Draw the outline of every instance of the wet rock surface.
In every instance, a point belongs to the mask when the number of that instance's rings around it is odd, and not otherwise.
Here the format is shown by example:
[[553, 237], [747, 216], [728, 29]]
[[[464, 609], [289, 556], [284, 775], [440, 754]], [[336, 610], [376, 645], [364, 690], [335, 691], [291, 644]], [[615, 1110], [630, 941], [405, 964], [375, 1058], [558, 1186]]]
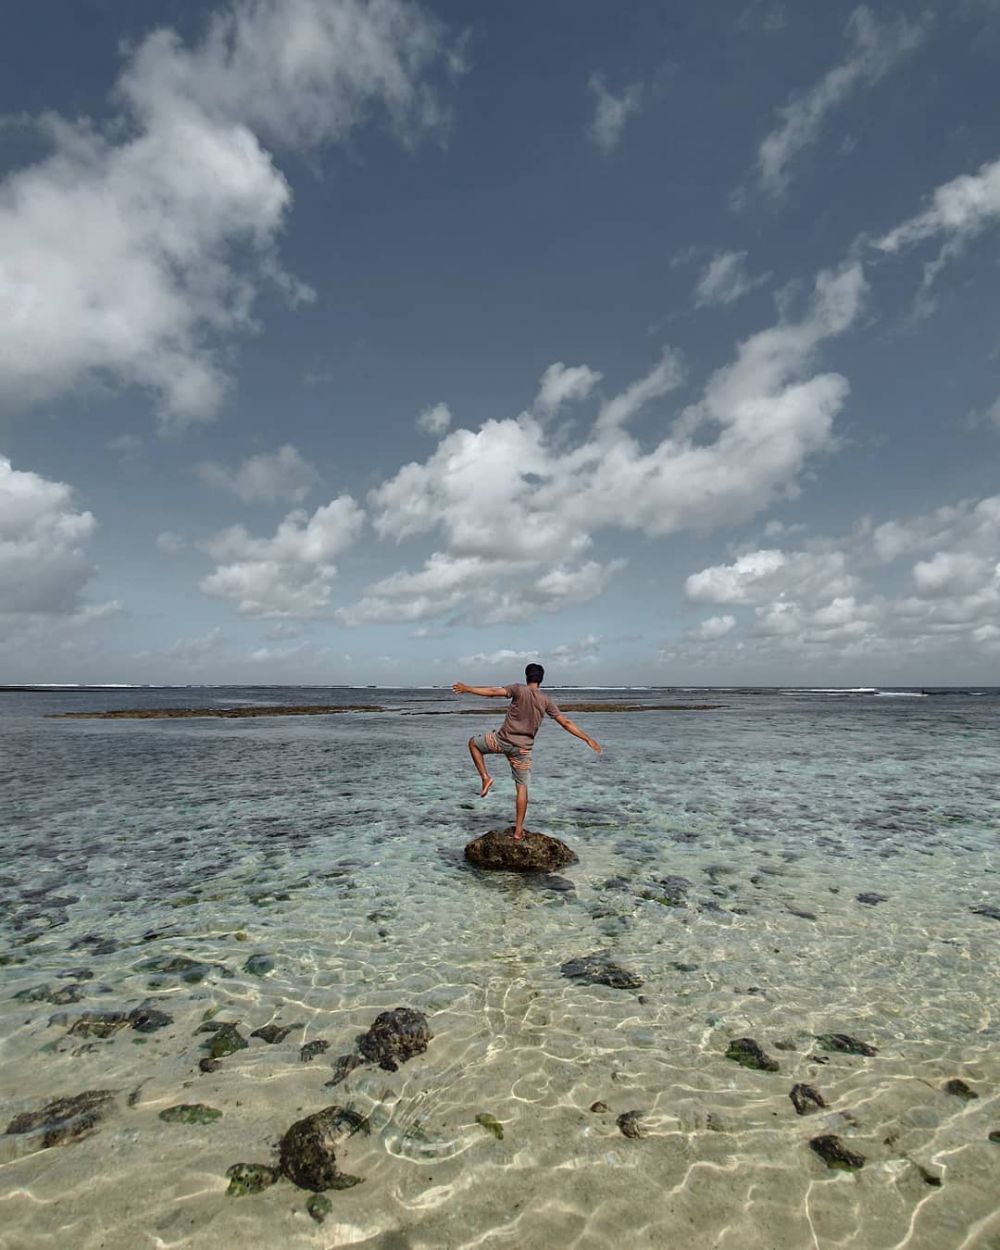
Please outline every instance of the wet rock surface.
[[213, 1029], [210, 1039], [203, 1044], [208, 1051], [208, 1058], [218, 1060], [239, 1050], [248, 1048], [249, 1042], [239, 1031], [237, 1025], [233, 1023], [224, 1023]]
[[310, 1062], [329, 1048], [330, 1044], [328, 1040], [324, 1039], [315, 1039], [301, 1046], [299, 1053], [299, 1058], [302, 1063]]
[[965, 1081], [958, 1078], [954, 1078], [947, 1081], [942, 1087], [945, 1093], [955, 1096], [967, 1101], [973, 1100], [978, 1098], [979, 1094], [968, 1085]]
[[336, 1159], [336, 1146], [346, 1137], [364, 1127], [365, 1121], [356, 1113], [341, 1106], [333, 1105], [295, 1122], [282, 1137], [279, 1148], [281, 1173], [301, 1188], [320, 1192], [325, 1190], [347, 1188], [359, 1183], [360, 1178], [340, 1172]]
[[159, 1120], [169, 1123], [200, 1124], [210, 1123], [222, 1117], [222, 1112], [205, 1104], [178, 1104], [163, 1110], [159, 1113]]
[[978, 905], [970, 909], [973, 914], [1000, 921], [1000, 907], [989, 905]]
[[279, 1169], [266, 1165], [251, 1163], [237, 1163], [227, 1169], [226, 1175], [229, 1179], [227, 1194], [234, 1197], [239, 1197], [259, 1193], [279, 1180], [281, 1174]]
[[664, 906], [677, 907], [686, 907], [689, 892], [693, 883], [688, 879], [682, 876], [671, 874], [657, 880], [643, 891], [640, 897], [657, 902]]
[[812, 1086], [802, 1083], [797, 1083], [792, 1088], [789, 1095], [797, 1115], [805, 1115], [820, 1109], [825, 1109], [827, 1105], [821, 1094]]
[[631, 1110], [618, 1116], [616, 1122], [619, 1129], [623, 1136], [632, 1139], [641, 1139], [644, 1135], [641, 1126], [641, 1120], [644, 1113], [640, 1110]]
[[512, 826], [502, 831], [490, 831], [466, 844], [464, 855], [467, 861], [477, 867], [492, 870], [552, 873], [561, 868], [579, 861], [577, 855], [560, 839], [543, 834], [526, 830], [522, 840], [514, 840]]
[[275, 1023], [268, 1024], [252, 1031], [249, 1037], [257, 1037], [269, 1044], [277, 1044], [283, 1041], [291, 1032], [304, 1026], [300, 1021], [289, 1025], [282, 1026]]
[[357, 1038], [357, 1051], [367, 1061], [376, 1063], [386, 1071], [395, 1071], [401, 1063], [425, 1052], [432, 1037], [426, 1016], [418, 1010], [406, 1007], [401, 1007], [380, 1014], [366, 1033]]
[[758, 1043], [751, 1037], [735, 1039], [730, 1042], [725, 1053], [725, 1057], [749, 1069], [772, 1072], [778, 1072], [779, 1064], [771, 1057], [766, 1054]]
[[874, 892], [863, 892], [856, 896], [857, 901], [864, 904], [873, 906], [888, 900], [886, 895]]
[[9, 1122], [5, 1131], [9, 1134], [38, 1134], [38, 1149], [44, 1149], [77, 1141], [93, 1133], [114, 1109], [114, 1090], [92, 1090], [68, 1097], [53, 1100], [36, 1111], [22, 1112]]
[[276, 965], [273, 957], [263, 953], [259, 953], [250, 956], [243, 965], [243, 970], [250, 975], [264, 976], [273, 971]]
[[233, 977], [233, 972], [221, 964], [210, 963], [183, 956], [159, 956], [143, 960], [134, 966], [136, 971], [156, 974], [150, 984], [155, 985], [167, 985], [177, 980], [186, 984], [198, 984], [208, 976], [214, 973], [227, 978]]
[[810, 1140], [809, 1146], [829, 1167], [834, 1169], [852, 1171], [861, 1169], [865, 1163], [865, 1157], [845, 1146], [839, 1137], [834, 1134], [824, 1134]]
[[816, 1035], [816, 1042], [825, 1050], [868, 1057], [872, 1057], [878, 1053], [876, 1048], [850, 1035], [839, 1033]]
[[579, 957], [564, 962], [560, 968], [561, 974], [568, 979], [597, 984], [601, 984], [618, 989], [638, 989], [643, 983], [641, 978], [610, 959], [609, 951], [599, 951], [587, 956]]
[[476, 1123], [488, 1131], [498, 1140], [503, 1140], [504, 1136], [504, 1130], [500, 1121], [495, 1117], [488, 1113], [480, 1113], [475, 1118]]

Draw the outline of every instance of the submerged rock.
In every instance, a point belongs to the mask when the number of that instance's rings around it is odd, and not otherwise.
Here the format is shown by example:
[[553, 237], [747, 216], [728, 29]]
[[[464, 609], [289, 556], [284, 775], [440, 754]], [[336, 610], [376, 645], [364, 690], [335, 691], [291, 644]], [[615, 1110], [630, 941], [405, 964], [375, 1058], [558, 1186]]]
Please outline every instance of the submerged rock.
[[268, 1044], [277, 1044], [284, 1040], [295, 1029], [305, 1027], [300, 1021], [286, 1026], [280, 1026], [275, 1023], [264, 1025], [250, 1033], [250, 1037], [258, 1037]]
[[830, 1168], [851, 1171], [862, 1169], [865, 1163], [865, 1157], [847, 1148], [838, 1136], [833, 1134], [826, 1134], [811, 1139], [809, 1143], [810, 1147]]
[[975, 1091], [963, 1080], [955, 1078], [947, 1081], [942, 1087], [944, 1092], [961, 1098], [967, 1101], [979, 1098], [979, 1094]]
[[380, 1014], [366, 1033], [357, 1038], [357, 1047], [360, 1054], [366, 1061], [378, 1063], [380, 1067], [388, 1071], [396, 1071], [399, 1064], [425, 1052], [432, 1037], [426, 1017], [422, 1012], [408, 1007], [401, 1007]]
[[128, 1013], [128, 1020], [133, 1030], [142, 1033], [151, 1033], [173, 1023], [173, 1018], [163, 1011], [141, 1003], [140, 1006]]
[[249, 974], [257, 976], [264, 976], [274, 970], [275, 966], [275, 959], [269, 955], [262, 953], [251, 955], [246, 961], [243, 966], [243, 970]]
[[325, 1190], [347, 1188], [359, 1183], [360, 1178], [341, 1173], [336, 1164], [335, 1148], [343, 1137], [357, 1131], [359, 1118], [357, 1114], [335, 1104], [296, 1122], [286, 1132], [280, 1142], [280, 1172], [300, 1187], [318, 1192]]
[[160, 956], [143, 960], [134, 966], [137, 972], [151, 972], [161, 974], [159, 980], [176, 978], [187, 984], [196, 984], [201, 982], [205, 977], [214, 972], [224, 977], [233, 977], [232, 971], [222, 965], [195, 960], [185, 956]]
[[816, 1040], [824, 1050], [870, 1057], [878, 1053], [876, 1048], [849, 1035], [837, 1033], [817, 1035]]
[[67, 1035], [103, 1038], [109, 1038], [119, 1031], [129, 1026], [130, 1021], [128, 1013], [118, 1011], [86, 1011], [75, 1016], [65, 1013], [58, 1013], [49, 1018], [49, 1025], [68, 1025]]
[[514, 840], [512, 826], [502, 831], [490, 831], [468, 843], [465, 848], [465, 857], [468, 862], [480, 868], [521, 872], [542, 872], [549, 873], [578, 861], [576, 854], [561, 840], [547, 835], [526, 830], [523, 840]]
[[480, 1113], [475, 1117], [476, 1123], [480, 1125], [494, 1136], [498, 1140], [503, 1140], [504, 1132], [501, 1122], [495, 1117], [488, 1113]]
[[238, 1030], [236, 1024], [226, 1022], [214, 1030], [210, 1038], [204, 1045], [208, 1051], [210, 1059], [220, 1059], [237, 1051], [248, 1047], [249, 1043]]
[[221, 1068], [221, 1061], [217, 1059], [209, 1057], [205, 1057], [199, 1060], [199, 1068], [202, 1073], [209, 1074], [214, 1072]]
[[751, 1038], [739, 1038], [731, 1041], [728, 1046], [725, 1057], [749, 1069], [772, 1072], [779, 1071], [779, 1064], [774, 1059], [767, 1055], [756, 1041]]
[[1000, 1130], [991, 1130], [988, 1136], [988, 1139], [991, 1143], [1000, 1144]]
[[205, 1104], [179, 1104], [162, 1110], [159, 1114], [159, 1120], [170, 1123], [199, 1124], [209, 1123], [222, 1117], [222, 1112]]
[[338, 1057], [334, 1065], [332, 1079], [325, 1083], [325, 1087], [332, 1087], [341, 1083], [355, 1069], [364, 1065], [364, 1061], [356, 1052]]
[[664, 906], [679, 907], [687, 907], [687, 896], [693, 882], [682, 876], [672, 874], [658, 880], [654, 885], [643, 890], [641, 897], [657, 902]]
[[607, 1113], [610, 1109], [607, 1104], [599, 1100], [591, 1104], [589, 1110], [594, 1113]]
[[230, 1196], [238, 1197], [261, 1192], [279, 1180], [281, 1173], [277, 1168], [255, 1163], [237, 1163], [228, 1168], [226, 1174], [230, 1182], [226, 1193]]
[[587, 956], [574, 958], [563, 963], [560, 968], [561, 974], [568, 979], [600, 984], [619, 989], [638, 989], [643, 983], [641, 978], [611, 960], [608, 951], [599, 951]]
[[979, 905], [971, 908], [972, 914], [978, 915], [996, 920], [1000, 920], [1000, 908], [990, 905]]
[[93, 1133], [112, 1112], [114, 1104], [114, 1090], [91, 1090], [74, 1096], [53, 1100], [36, 1111], [20, 1113], [9, 1122], [5, 1131], [9, 1134], [40, 1133], [39, 1150], [76, 1141]]
[[887, 900], [887, 896], [873, 892], [859, 893], [856, 897], [857, 901], [861, 903], [873, 906]]
[[329, 1049], [330, 1044], [328, 1040], [324, 1039], [316, 1039], [301, 1046], [299, 1053], [299, 1058], [301, 1062], [310, 1062], [319, 1055]]
[[644, 1113], [640, 1110], [631, 1110], [618, 1116], [616, 1122], [621, 1133], [626, 1137], [632, 1139], [638, 1139], [644, 1136], [640, 1124], [641, 1118]]
[[807, 1084], [797, 1083], [792, 1088], [789, 1095], [797, 1114], [801, 1116], [817, 1110], [826, 1108], [827, 1104], [819, 1092], [813, 1087]]
[[322, 1224], [326, 1217], [332, 1210], [332, 1205], [329, 1199], [322, 1194], [318, 1193], [314, 1193], [307, 1202], [306, 1207], [307, 1212], [316, 1223]]

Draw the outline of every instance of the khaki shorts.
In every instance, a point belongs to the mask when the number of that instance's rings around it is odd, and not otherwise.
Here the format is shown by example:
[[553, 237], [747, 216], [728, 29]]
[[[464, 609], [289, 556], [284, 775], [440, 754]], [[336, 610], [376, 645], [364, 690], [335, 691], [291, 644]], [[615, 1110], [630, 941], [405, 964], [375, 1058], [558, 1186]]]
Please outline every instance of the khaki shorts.
[[532, 765], [531, 749], [521, 747], [509, 742], [494, 731], [488, 731], [473, 738], [474, 745], [484, 754], [502, 754], [507, 757], [515, 785], [527, 789]]

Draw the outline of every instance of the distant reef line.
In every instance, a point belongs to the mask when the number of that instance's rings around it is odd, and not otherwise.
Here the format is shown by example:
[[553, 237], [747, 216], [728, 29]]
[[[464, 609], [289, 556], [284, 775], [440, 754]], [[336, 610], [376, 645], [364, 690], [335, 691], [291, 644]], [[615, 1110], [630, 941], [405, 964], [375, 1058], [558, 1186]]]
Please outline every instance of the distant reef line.
[[[403, 715], [423, 716], [440, 715], [472, 715], [483, 716], [489, 713], [489, 708], [469, 708], [420, 711], [389, 709], [379, 705], [353, 704], [332, 706], [277, 706], [271, 705], [228, 707], [125, 709], [60, 712], [49, 714], [49, 718], [66, 719], [175, 719], [201, 717], [232, 718], [332, 715], [353, 712], [381, 713], [391, 710], [402, 711]], [[605, 712], [698, 711], [715, 710], [725, 705], [715, 704], [639, 704], [565, 703], [560, 705], [562, 711], [593, 713]]]

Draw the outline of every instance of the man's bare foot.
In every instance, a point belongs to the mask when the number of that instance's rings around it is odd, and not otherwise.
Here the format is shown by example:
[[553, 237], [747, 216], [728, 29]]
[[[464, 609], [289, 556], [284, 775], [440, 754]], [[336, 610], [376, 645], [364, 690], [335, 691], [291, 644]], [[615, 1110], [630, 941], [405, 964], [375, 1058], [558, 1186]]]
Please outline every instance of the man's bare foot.
[[481, 791], [479, 797], [485, 797], [488, 793], [494, 782], [493, 777], [487, 777], [483, 782]]
[[519, 831], [515, 829], [513, 836], [514, 840], [524, 840], [524, 834], [523, 830]]

